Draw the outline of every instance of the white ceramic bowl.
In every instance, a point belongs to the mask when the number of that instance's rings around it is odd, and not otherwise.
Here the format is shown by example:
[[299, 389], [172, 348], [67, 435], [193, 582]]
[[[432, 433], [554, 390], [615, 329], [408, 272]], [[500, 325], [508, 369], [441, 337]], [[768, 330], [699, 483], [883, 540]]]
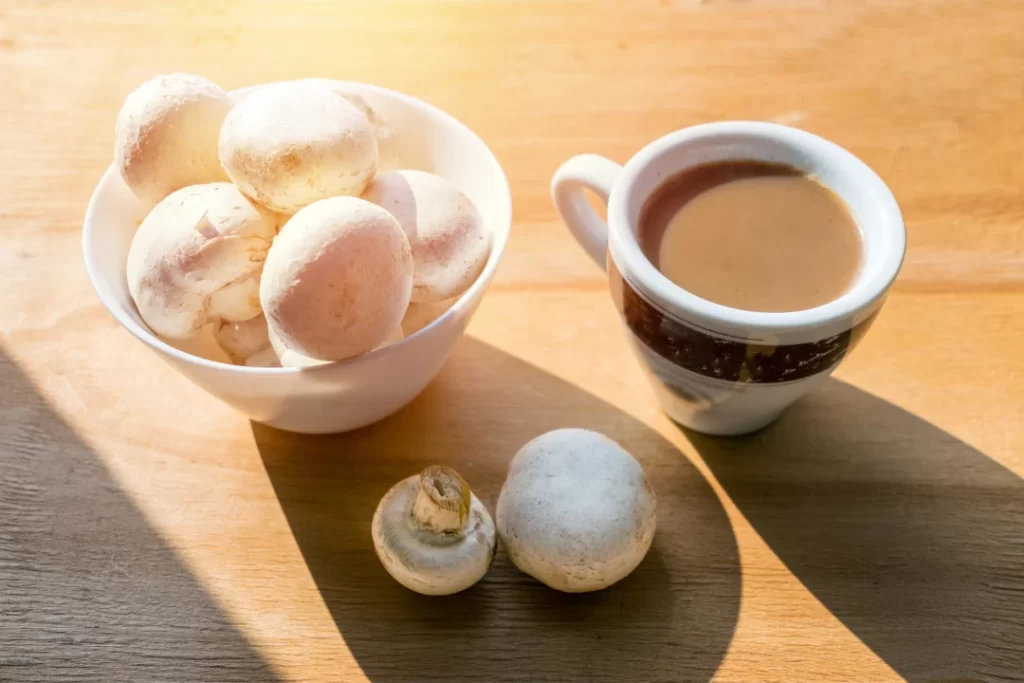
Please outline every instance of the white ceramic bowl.
[[[397, 343], [364, 356], [310, 368], [249, 368], [209, 360], [181, 351], [155, 336], [142, 321], [128, 293], [125, 269], [131, 240], [147, 209], [129, 190], [114, 167], [109, 167], [93, 193], [84, 221], [83, 250], [88, 275], [101, 301], [120, 324], [197, 385], [253, 419], [284, 430], [307, 433], [330, 433], [352, 430], [384, 418], [410, 402], [434, 378], [468, 324], [496, 270], [507, 243], [511, 226], [511, 198], [507, 180], [496, 158], [481, 139], [452, 116], [415, 98], [382, 88], [358, 83], [334, 82], [340, 86], [363, 97], [393, 130], [392, 146], [399, 151], [399, 163], [388, 166], [430, 171], [449, 179], [474, 202], [492, 235], [492, 254], [481, 276], [453, 307], [427, 327]], [[253, 89], [249, 88], [232, 93], [238, 99]]]

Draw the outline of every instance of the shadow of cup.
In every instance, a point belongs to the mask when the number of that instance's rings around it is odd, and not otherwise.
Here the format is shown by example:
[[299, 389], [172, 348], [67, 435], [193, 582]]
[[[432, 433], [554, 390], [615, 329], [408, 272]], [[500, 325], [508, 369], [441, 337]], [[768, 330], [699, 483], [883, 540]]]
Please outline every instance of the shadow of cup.
[[1020, 681], [1024, 664], [1024, 482], [1011, 471], [937, 427], [881, 399], [833, 378], [820, 389], [790, 409], [777, 423], [753, 435], [720, 440], [687, 431], [690, 440], [739, 509], [790, 570], [844, 624], [900, 675], [911, 681]]
[[[348, 648], [371, 681], [705, 681], [714, 675], [730, 643], [739, 611], [740, 583], [737, 545], [727, 516], [709, 484], [683, 455], [659, 434], [629, 415], [562, 380], [473, 338], [464, 338], [440, 378], [415, 402], [392, 418], [353, 433], [321, 437], [294, 435], [253, 423], [253, 431], [268, 474], [309, 569]], [[658, 495], [658, 530], [650, 553], [632, 575], [605, 591], [572, 595], [555, 592], [516, 570], [500, 547], [491, 570], [477, 586], [454, 596], [431, 598], [412, 593], [391, 580], [375, 556], [368, 527], [377, 503], [392, 484], [432, 463], [453, 466], [492, 512], [510, 459], [521, 444], [546, 431], [567, 425], [601, 430], [624, 445], [644, 463]]]

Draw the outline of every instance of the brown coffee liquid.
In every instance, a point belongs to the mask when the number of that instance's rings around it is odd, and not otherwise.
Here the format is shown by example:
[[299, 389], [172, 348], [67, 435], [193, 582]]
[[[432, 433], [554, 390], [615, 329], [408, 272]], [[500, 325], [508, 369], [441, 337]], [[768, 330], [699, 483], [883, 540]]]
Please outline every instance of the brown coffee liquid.
[[804, 310], [830, 302], [844, 293], [854, 281], [863, 255], [859, 230], [845, 203], [827, 188], [792, 167], [752, 161], [728, 161], [700, 166], [671, 177], [649, 198], [642, 211], [639, 226], [640, 243], [650, 262], [674, 283], [700, 297], [726, 306], [753, 311], [776, 312]]

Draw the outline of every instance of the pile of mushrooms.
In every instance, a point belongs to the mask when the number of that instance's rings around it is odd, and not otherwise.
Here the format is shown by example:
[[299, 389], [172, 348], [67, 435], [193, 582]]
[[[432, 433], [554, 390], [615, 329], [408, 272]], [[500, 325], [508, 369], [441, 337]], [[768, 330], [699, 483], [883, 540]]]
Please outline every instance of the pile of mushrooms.
[[639, 565], [652, 544], [656, 523], [656, 497], [638, 461], [614, 441], [598, 433], [581, 429], [560, 429], [540, 436], [523, 446], [510, 462], [508, 475], [499, 495], [495, 523], [461, 476], [449, 468], [431, 467], [396, 484], [382, 499], [373, 517], [372, 534], [375, 550], [386, 570], [403, 586], [427, 595], [445, 595], [468, 588], [483, 577], [494, 555], [497, 535], [511, 561], [522, 571], [558, 591], [583, 592], [603, 589], [625, 578]]
[[170, 74], [149, 80], [129, 95], [119, 113], [115, 130], [115, 164], [130, 190], [152, 207], [133, 238], [127, 264], [128, 289], [143, 320], [159, 337], [182, 346], [208, 332], [231, 362], [242, 365], [303, 367], [351, 358], [381, 348], [421, 329], [446, 311], [482, 272], [490, 253], [490, 236], [472, 202], [444, 178], [418, 170], [398, 170], [377, 174], [383, 155], [389, 165], [401, 165], [391, 129], [363, 99], [328, 81], [303, 80], [262, 86], [236, 101], [214, 82], [192, 74]]

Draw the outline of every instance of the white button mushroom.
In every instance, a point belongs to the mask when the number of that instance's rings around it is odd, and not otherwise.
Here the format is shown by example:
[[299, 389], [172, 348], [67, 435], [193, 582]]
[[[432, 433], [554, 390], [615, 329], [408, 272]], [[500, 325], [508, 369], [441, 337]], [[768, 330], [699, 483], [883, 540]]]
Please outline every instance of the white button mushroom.
[[260, 315], [258, 287], [260, 273], [280, 220], [276, 215], [254, 204], [230, 183], [213, 183], [183, 188], [166, 197], [147, 215], [133, 238], [127, 261], [127, 278], [129, 291], [144, 321], [157, 334], [170, 339], [187, 339], [195, 336], [206, 323], [218, 320], [241, 321]]
[[598, 433], [580, 429], [561, 429], [544, 434], [525, 445], [511, 460], [508, 476], [500, 494], [496, 512], [498, 533], [510, 558], [518, 568], [554, 589], [567, 592], [582, 592], [602, 589], [622, 579], [637, 567], [649, 549], [654, 536], [656, 517], [656, 499], [640, 464], [616, 442]]
[[398, 328], [408, 305], [412, 286], [413, 266], [409, 243], [400, 225], [388, 212], [375, 205], [355, 197], [335, 197], [311, 204], [294, 215], [281, 230], [267, 259], [261, 282], [260, 297], [272, 334], [277, 336], [287, 349], [316, 360], [341, 360], [367, 352], [379, 346]]
[[226, 364], [233, 364], [232, 360], [216, 341], [214, 334], [214, 329], [218, 323], [211, 323], [202, 327], [196, 335], [188, 339], [172, 339], [164, 337], [163, 340], [173, 347], [187, 354], [200, 358]]
[[187, 186], [228, 180], [218, 160], [217, 146], [221, 126], [233, 103], [229, 95], [214, 83], [200, 76], [177, 73], [157, 77], [141, 85], [127, 97], [118, 115], [115, 127], [115, 164], [127, 184], [137, 196], [151, 204], [158, 202], [174, 191]]
[[447, 595], [469, 588], [484, 576], [493, 558], [496, 544], [495, 526], [487, 510], [458, 473], [447, 467], [433, 466], [396, 484], [380, 501], [372, 520], [372, 537], [377, 555], [388, 572], [405, 587], [425, 595]]
[[[282, 341], [271, 332], [270, 337], [270, 347], [277, 365], [281, 367], [292, 367], [299, 368], [323, 365], [331, 362], [307, 357], [286, 347]], [[401, 328], [396, 328], [387, 339], [373, 350], [383, 348], [402, 340], [404, 336]], [[261, 354], [250, 362], [246, 362], [247, 365], [261, 364], [270, 360]]]
[[270, 342], [266, 320], [262, 314], [248, 320], [237, 322], [222, 320], [215, 322], [213, 330], [214, 337], [218, 345], [229, 356], [233, 363], [243, 365], [249, 365], [249, 359], [270, 348]]
[[244, 364], [248, 367], [256, 367], [273, 368], [282, 367], [277, 355], [272, 347], [268, 347], [247, 358]]
[[395, 169], [399, 166], [399, 142], [395, 131], [381, 115], [374, 109], [370, 105], [365, 98], [356, 93], [349, 91], [343, 87], [339, 87], [339, 91], [345, 99], [362, 111], [374, 128], [378, 149], [378, 161], [376, 170], [378, 173]]
[[410, 336], [427, 326], [446, 312], [457, 302], [456, 298], [434, 303], [410, 304], [402, 321], [401, 329], [405, 336]]
[[219, 158], [228, 175], [247, 195], [275, 211], [290, 214], [315, 201], [339, 195], [360, 196], [372, 178], [377, 167], [378, 151], [374, 127], [361, 110], [350, 102], [333, 86], [314, 81], [295, 81], [264, 86], [244, 98], [233, 108], [224, 121], [219, 140]]
[[308, 357], [287, 348], [278, 336], [270, 329], [269, 337], [271, 348], [274, 353], [278, 363], [282, 367], [302, 368], [326, 364], [331, 361], [318, 360]]
[[469, 199], [443, 177], [421, 171], [403, 170], [378, 175], [364, 193], [363, 198], [383, 207], [395, 216], [407, 233], [412, 249], [415, 272], [411, 301], [415, 303], [432, 303], [456, 297], [470, 287], [484, 268], [490, 251], [490, 236], [481, 217]]
[[405, 336], [404, 332], [401, 326], [394, 329], [383, 342], [373, 350], [377, 350], [391, 345], [403, 340]]

